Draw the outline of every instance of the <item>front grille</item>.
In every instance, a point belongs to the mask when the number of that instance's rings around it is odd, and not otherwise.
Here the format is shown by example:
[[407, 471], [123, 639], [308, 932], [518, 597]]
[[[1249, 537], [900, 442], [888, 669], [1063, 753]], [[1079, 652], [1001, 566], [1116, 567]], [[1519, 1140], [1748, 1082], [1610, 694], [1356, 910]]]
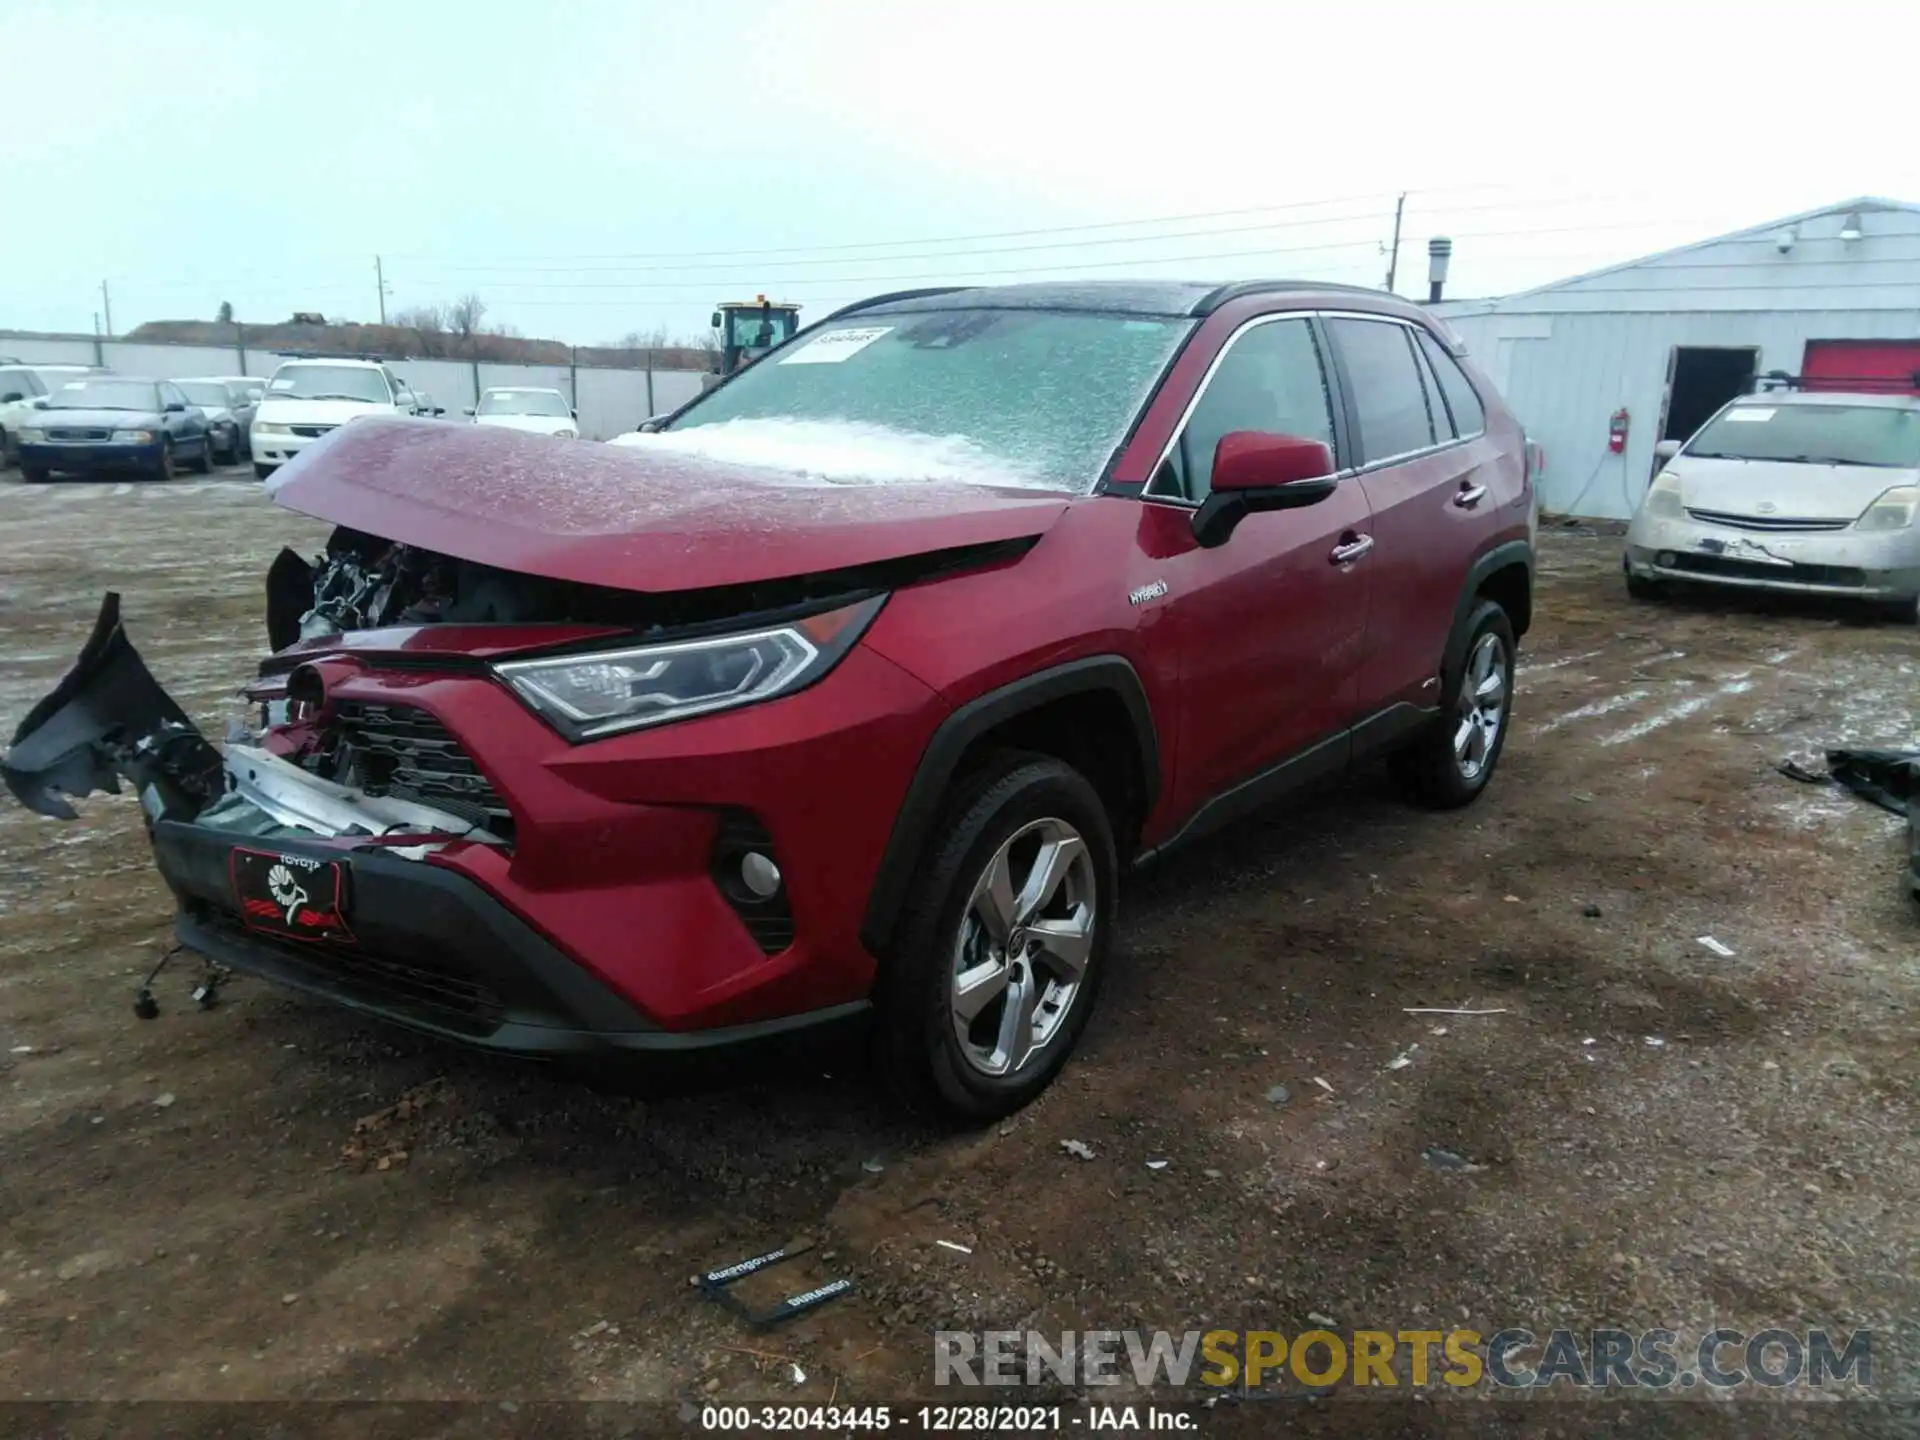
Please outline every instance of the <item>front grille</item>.
[[1746, 515], [1689, 508], [1688, 515], [1695, 520], [1704, 523], [1752, 531], [1771, 532], [1804, 531], [1833, 531], [1847, 529], [1853, 522], [1848, 519], [1823, 519]]
[[50, 440], [69, 443], [82, 442], [103, 442], [111, 439], [112, 430], [103, 428], [53, 428], [46, 432]]
[[323, 987], [389, 1009], [420, 1014], [452, 1029], [483, 1036], [498, 1029], [505, 1014], [501, 997], [466, 968], [457, 956], [412, 950], [404, 960], [370, 953], [356, 945], [288, 940], [250, 929], [231, 914], [207, 908], [199, 913], [200, 921], [218, 934], [266, 951]]
[[1701, 553], [1683, 552], [1675, 555], [1667, 569], [1700, 574], [1778, 583], [1821, 585], [1839, 588], [1861, 588], [1865, 583], [1865, 574], [1860, 568], [1809, 564], [1780, 565]]
[[333, 424], [293, 424], [289, 427], [292, 434], [304, 438], [318, 438], [339, 427]]
[[354, 782], [369, 795], [386, 796], [431, 806], [461, 818], [510, 844], [514, 837], [514, 817], [485, 774], [432, 713], [411, 705], [342, 700], [335, 705], [324, 748], [333, 752], [344, 746]]

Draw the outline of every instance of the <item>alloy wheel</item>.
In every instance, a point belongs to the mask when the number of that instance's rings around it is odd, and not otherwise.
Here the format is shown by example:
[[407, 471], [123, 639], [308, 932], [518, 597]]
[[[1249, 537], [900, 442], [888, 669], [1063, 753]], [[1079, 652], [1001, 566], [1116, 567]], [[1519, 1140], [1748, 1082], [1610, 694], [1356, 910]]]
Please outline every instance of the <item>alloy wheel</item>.
[[1485, 633], [1479, 639], [1468, 657], [1458, 699], [1453, 746], [1456, 765], [1463, 780], [1476, 781], [1485, 769], [1506, 720], [1510, 665], [1506, 647], [1498, 633]]
[[1024, 825], [998, 847], [974, 885], [956, 935], [949, 970], [949, 1007], [960, 1054], [980, 1074], [998, 1078], [1010, 1077], [1035, 1062], [1059, 1035], [1080, 991], [1093, 942], [1098, 900], [1092, 857], [1082, 836], [1063, 820], [1047, 818]]

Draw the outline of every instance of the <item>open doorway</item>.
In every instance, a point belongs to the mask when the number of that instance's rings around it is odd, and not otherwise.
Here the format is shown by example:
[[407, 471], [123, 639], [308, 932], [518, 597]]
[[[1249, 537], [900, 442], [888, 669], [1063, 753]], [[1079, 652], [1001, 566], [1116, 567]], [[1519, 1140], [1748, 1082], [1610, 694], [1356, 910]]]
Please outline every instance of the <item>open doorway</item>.
[[1725, 403], [1747, 392], [1757, 370], [1758, 348], [1698, 347], [1679, 346], [1671, 351], [1666, 401], [1659, 439], [1686, 442]]

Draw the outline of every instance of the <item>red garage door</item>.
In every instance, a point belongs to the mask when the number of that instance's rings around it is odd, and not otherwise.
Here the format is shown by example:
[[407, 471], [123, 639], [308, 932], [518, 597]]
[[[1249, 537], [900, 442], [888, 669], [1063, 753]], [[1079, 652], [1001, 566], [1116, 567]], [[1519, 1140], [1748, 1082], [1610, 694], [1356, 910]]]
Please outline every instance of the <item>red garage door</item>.
[[1875, 390], [1907, 390], [1920, 395], [1920, 341], [1881, 341], [1817, 340], [1806, 343], [1802, 372], [1809, 382], [1808, 389], [1841, 390], [1849, 388], [1847, 381], [1869, 380], [1898, 383], [1875, 385]]

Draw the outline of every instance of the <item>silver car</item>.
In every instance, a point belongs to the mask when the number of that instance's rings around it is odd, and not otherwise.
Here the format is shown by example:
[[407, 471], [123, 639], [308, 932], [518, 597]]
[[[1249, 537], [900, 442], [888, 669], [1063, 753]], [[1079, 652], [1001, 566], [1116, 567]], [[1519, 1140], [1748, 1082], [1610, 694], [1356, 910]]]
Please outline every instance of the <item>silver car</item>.
[[1683, 446], [1661, 443], [1662, 465], [1628, 528], [1624, 565], [1628, 590], [1637, 597], [1653, 598], [1674, 582], [1840, 596], [1875, 602], [1912, 620], [1920, 609], [1920, 395], [1773, 390], [1730, 401]]
[[220, 464], [237, 463], [250, 454], [249, 433], [257, 403], [242, 382], [218, 378], [181, 379], [175, 383], [206, 416], [216, 458]]

